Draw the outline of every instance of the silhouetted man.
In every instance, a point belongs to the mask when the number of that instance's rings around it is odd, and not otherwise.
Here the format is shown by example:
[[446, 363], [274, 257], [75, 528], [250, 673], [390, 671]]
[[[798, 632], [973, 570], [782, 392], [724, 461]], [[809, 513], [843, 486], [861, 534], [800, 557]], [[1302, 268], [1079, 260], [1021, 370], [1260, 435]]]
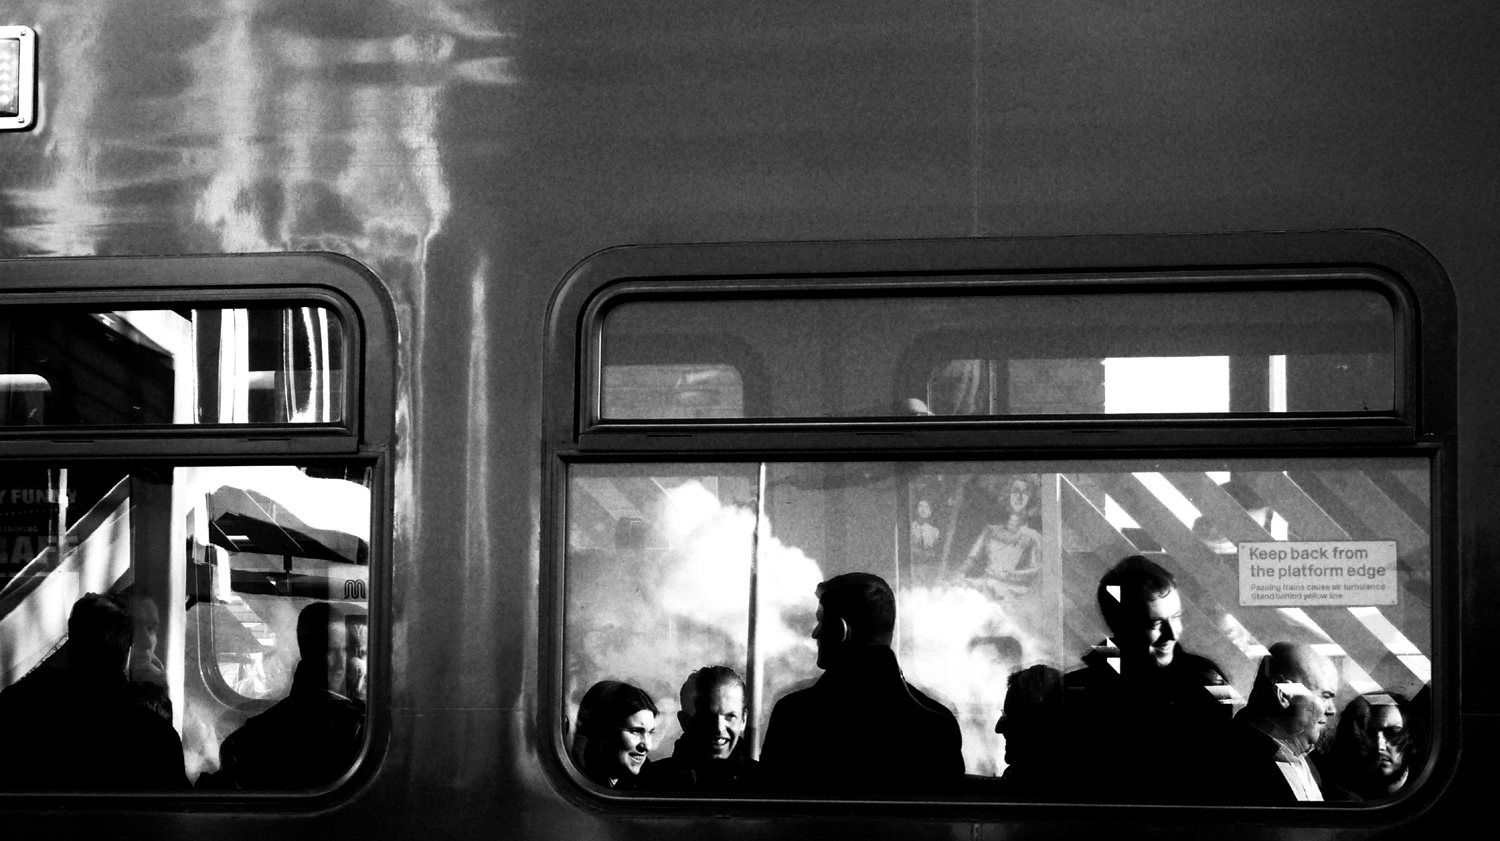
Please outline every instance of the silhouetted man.
[[65, 669], [39, 668], [0, 694], [0, 722], [4, 722], [5, 738], [0, 753], [0, 788], [7, 790], [86, 791], [133, 791], [187, 789], [188, 783], [180, 738], [169, 722], [137, 701], [126, 678], [132, 640], [132, 618], [122, 607], [104, 596], [89, 593], [74, 604], [69, 617]]
[[1307, 644], [1283, 642], [1274, 644], [1259, 665], [1247, 706], [1235, 717], [1229, 742], [1220, 764], [1226, 774], [1224, 795], [1241, 799], [1323, 801], [1319, 773], [1307, 758], [1334, 714], [1334, 700], [1338, 684], [1338, 671], [1330, 660]]
[[731, 791], [744, 789], [755, 785], [759, 764], [749, 757], [748, 745], [743, 739], [746, 723], [745, 684], [736, 672], [726, 666], [710, 666], [693, 672], [680, 690], [681, 709], [677, 714], [682, 730], [671, 757], [651, 762], [644, 784], [648, 787], [665, 790]]
[[1011, 796], [1043, 796], [1060, 793], [1075, 772], [1073, 758], [1059, 748], [1059, 734], [1072, 724], [1065, 719], [1063, 700], [1063, 675], [1055, 668], [1038, 664], [1014, 671], [1009, 675], [1002, 714], [995, 726], [995, 732], [1005, 736], [1004, 758], [1007, 766], [1001, 779], [1004, 791]]
[[[1097, 590], [1098, 606], [1112, 636], [1083, 657], [1084, 667], [1065, 675], [1066, 700], [1076, 724], [1068, 751], [1077, 761], [1076, 783], [1091, 797], [1106, 796], [1128, 802], [1194, 799], [1207, 792], [1203, 777], [1190, 771], [1208, 761], [1229, 720], [1230, 707], [1219, 700], [1230, 691], [1224, 675], [1211, 660], [1185, 651], [1180, 642], [1183, 608], [1174, 577], [1168, 570], [1141, 555], [1123, 558], [1102, 577]], [[1158, 776], [1138, 773], [1143, 758], [1187, 770], [1166, 786]]]
[[344, 774], [354, 762], [362, 742], [365, 713], [365, 703], [345, 696], [348, 635], [343, 612], [331, 603], [316, 602], [303, 609], [298, 618], [297, 637], [300, 658], [289, 695], [266, 712], [252, 718], [223, 742], [220, 749], [220, 770], [206, 786], [249, 789], [307, 789], [330, 784]]
[[895, 597], [885, 580], [867, 573], [846, 573], [818, 586], [819, 607], [813, 636], [817, 643], [817, 665], [826, 672], [814, 685], [786, 696], [774, 708], [760, 757], [768, 786], [799, 792], [862, 794], [953, 789], [961, 783], [964, 771], [961, 734], [954, 714], [905, 681], [891, 646], [896, 616]]

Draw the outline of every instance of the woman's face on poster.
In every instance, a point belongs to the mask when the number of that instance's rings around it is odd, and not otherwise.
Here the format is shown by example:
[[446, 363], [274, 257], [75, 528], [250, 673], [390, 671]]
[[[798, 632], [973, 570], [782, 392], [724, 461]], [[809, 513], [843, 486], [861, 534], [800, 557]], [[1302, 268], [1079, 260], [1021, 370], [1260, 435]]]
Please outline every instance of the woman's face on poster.
[[1022, 513], [1029, 507], [1032, 493], [1029, 483], [1021, 479], [1013, 479], [1009, 485], [1009, 511], [1017, 514]]

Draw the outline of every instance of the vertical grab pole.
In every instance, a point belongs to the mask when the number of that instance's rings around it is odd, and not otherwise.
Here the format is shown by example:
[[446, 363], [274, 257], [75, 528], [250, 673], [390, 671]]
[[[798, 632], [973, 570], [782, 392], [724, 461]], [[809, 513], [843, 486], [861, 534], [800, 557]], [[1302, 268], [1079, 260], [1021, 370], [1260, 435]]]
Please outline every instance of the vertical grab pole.
[[53, 538], [55, 549], [53, 559], [53, 568], [59, 567], [66, 560], [67, 550], [67, 544], [66, 537], [67, 533], [68, 499], [69, 481], [68, 468], [58, 468], [57, 474], [56, 497], [57, 495], [56, 522]]
[[767, 526], [766, 510], [767, 464], [761, 461], [758, 466], [758, 475], [754, 527], [751, 538], [748, 619], [748, 634], [746, 679], [748, 694], [746, 701], [746, 713], [748, 744], [751, 759], [758, 759], [762, 738], [759, 716], [763, 705], [764, 652], [758, 642], [758, 625], [760, 601], [760, 590], [759, 586], [761, 533]]

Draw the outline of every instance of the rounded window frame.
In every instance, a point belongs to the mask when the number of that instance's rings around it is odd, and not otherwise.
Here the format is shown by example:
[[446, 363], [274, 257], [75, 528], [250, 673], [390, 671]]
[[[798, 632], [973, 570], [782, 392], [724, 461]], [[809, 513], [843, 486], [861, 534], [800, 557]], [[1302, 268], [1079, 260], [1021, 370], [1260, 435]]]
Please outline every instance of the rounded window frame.
[[99, 257], [41, 257], [0, 259], [0, 305], [140, 309], [198, 305], [204, 307], [317, 305], [327, 307], [342, 320], [346, 366], [343, 421], [311, 424], [196, 424], [72, 427], [66, 426], [0, 427], [0, 461], [73, 464], [116, 463], [164, 467], [198, 465], [363, 464], [371, 474], [369, 573], [369, 696], [364, 742], [348, 772], [326, 787], [308, 791], [72, 792], [0, 792], [0, 810], [46, 808], [106, 809], [216, 811], [227, 807], [314, 811], [351, 798], [372, 778], [390, 742], [391, 651], [390, 646], [395, 411], [396, 317], [391, 295], [371, 270], [347, 256], [326, 252]]
[[[560, 285], [549, 306], [546, 338], [541, 595], [537, 726], [543, 737], [543, 763], [558, 790], [580, 804], [638, 814], [668, 811], [701, 814], [836, 813], [850, 804], [829, 799], [623, 795], [589, 784], [571, 764], [556, 717], [564, 699], [562, 666], [568, 467], [576, 463], [648, 463], [689, 460], [957, 458], [987, 454], [991, 458], [1135, 458], [1169, 451], [1175, 456], [1267, 456], [1315, 452], [1422, 455], [1433, 465], [1433, 552], [1447, 561], [1433, 564], [1433, 661], [1435, 673], [1431, 758], [1410, 792], [1391, 802], [1351, 809], [1339, 803], [1296, 808], [1259, 804], [1090, 804], [978, 802], [960, 797], [860, 800], [862, 808], [978, 820], [1079, 816], [1105, 820], [1148, 811], [1163, 822], [1201, 821], [1207, 810], [1229, 808], [1236, 819], [1333, 825], [1351, 819], [1369, 827], [1406, 819], [1432, 805], [1456, 765], [1459, 606], [1456, 514], [1457, 358], [1455, 294], [1439, 263], [1419, 245], [1391, 231], [1331, 232], [701, 245], [626, 246], [595, 253], [574, 267]], [[804, 296], [941, 288], [1057, 289], [1059, 284], [1138, 289], [1159, 286], [1200, 289], [1293, 282], [1315, 277], [1383, 288], [1392, 302], [1397, 346], [1395, 406], [1384, 416], [1346, 417], [1316, 412], [1287, 417], [1115, 416], [1104, 419], [1035, 418], [818, 420], [609, 421], [599, 417], [599, 366], [604, 314], [619, 300], [761, 297], [774, 290]]]

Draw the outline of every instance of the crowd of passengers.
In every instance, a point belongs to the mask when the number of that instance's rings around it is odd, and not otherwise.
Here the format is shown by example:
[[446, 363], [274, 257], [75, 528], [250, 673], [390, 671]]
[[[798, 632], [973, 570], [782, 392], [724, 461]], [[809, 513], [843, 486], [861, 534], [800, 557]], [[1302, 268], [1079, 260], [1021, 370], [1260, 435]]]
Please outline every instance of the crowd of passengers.
[[[824, 672], [813, 685], [787, 695], [774, 706], [758, 761], [748, 756], [744, 681], [728, 666], [709, 666], [693, 672], [680, 690], [682, 733], [670, 758], [650, 760], [659, 710], [647, 693], [629, 683], [603, 680], [584, 694], [573, 730], [571, 755], [584, 774], [604, 787], [665, 792], [787, 792], [858, 797], [890, 793], [994, 793], [1021, 798], [1159, 802], [1205, 799], [1305, 801], [1379, 799], [1396, 793], [1425, 761], [1425, 689], [1413, 703], [1391, 692], [1357, 697], [1347, 705], [1331, 738], [1327, 734], [1340, 681], [1335, 664], [1308, 644], [1277, 642], [1260, 662], [1245, 708], [1231, 719], [1228, 680], [1212, 661], [1182, 648], [1182, 601], [1171, 573], [1143, 556], [1131, 556], [1116, 564], [1100, 581], [1097, 601], [1112, 636], [1083, 656], [1083, 666], [1066, 674], [1041, 664], [1011, 674], [996, 732], [1004, 735], [1007, 769], [998, 781], [967, 778], [958, 721], [950, 710], [906, 681], [891, 646], [896, 619], [895, 596], [882, 578], [861, 572], [837, 576], [817, 588], [817, 666]], [[155, 644], [152, 617], [135, 617], [109, 597], [89, 593], [71, 609], [65, 669], [38, 669], [0, 693], [0, 720], [9, 723], [0, 790], [167, 790], [191, 788]], [[232, 733], [220, 746], [220, 769], [197, 779], [199, 789], [299, 790], [332, 784], [352, 766], [362, 743], [366, 707], [350, 687], [350, 630], [338, 606], [318, 601], [301, 611], [296, 629], [300, 660], [288, 696]], [[1190, 773], [1142, 773], [1143, 768], [1190, 769]]]
[[[0, 791], [154, 791], [191, 789], [182, 743], [173, 725], [173, 711], [160, 661], [155, 657], [155, 613], [148, 600], [134, 600], [135, 617], [113, 598], [91, 593], [76, 601], [69, 616], [64, 668], [38, 668], [0, 693], [0, 720], [7, 725], [0, 771]], [[353, 633], [339, 606], [317, 601], [300, 611], [297, 624], [298, 662], [289, 695], [230, 734], [219, 747], [220, 768], [197, 778], [197, 789], [303, 790], [335, 783], [352, 765], [363, 742], [366, 709], [350, 672]]]
[[1333, 661], [1306, 643], [1278, 642], [1260, 662], [1245, 707], [1232, 717], [1234, 693], [1219, 666], [1181, 646], [1182, 602], [1171, 572], [1139, 554], [1117, 563], [1099, 582], [1097, 602], [1112, 636], [1086, 653], [1079, 668], [1065, 674], [1047, 665], [1031, 665], [1010, 675], [996, 732], [1004, 735], [1006, 769], [1000, 779], [966, 776], [960, 729], [954, 713], [906, 681], [891, 646], [896, 620], [895, 597], [884, 579], [865, 573], [842, 574], [818, 586], [817, 665], [823, 672], [816, 682], [774, 704], [758, 760], [751, 758], [746, 729], [746, 690], [740, 674], [719, 664], [694, 671], [681, 688], [678, 720], [683, 730], [670, 757], [650, 759], [660, 710], [646, 692], [626, 682], [603, 680], [584, 693], [573, 729], [570, 754], [585, 776], [607, 788], [656, 792], [797, 793], [855, 797], [892, 794], [991, 794], [1017, 798], [1120, 802], [1372, 800], [1393, 796], [1425, 761], [1426, 689], [1412, 702], [1394, 693], [1360, 695], [1349, 702], [1331, 730], [1340, 678]]

